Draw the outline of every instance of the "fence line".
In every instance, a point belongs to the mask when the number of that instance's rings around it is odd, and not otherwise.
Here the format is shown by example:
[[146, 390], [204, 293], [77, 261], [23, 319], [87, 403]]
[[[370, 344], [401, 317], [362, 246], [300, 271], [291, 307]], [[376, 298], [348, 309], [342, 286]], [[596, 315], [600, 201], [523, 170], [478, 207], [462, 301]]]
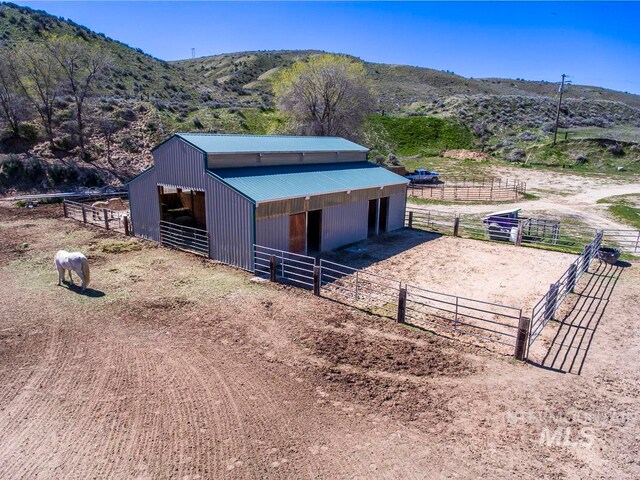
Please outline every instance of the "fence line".
[[165, 221], [160, 221], [160, 243], [166, 246], [183, 250], [202, 255], [209, 256], [209, 236], [206, 230], [181, 225]]
[[308, 289], [312, 289], [314, 285], [314, 268], [316, 265], [316, 259], [312, 257], [262, 246], [254, 244], [254, 268], [256, 275], [263, 276], [268, 276], [274, 281], [279, 278], [299, 287]]
[[359, 308], [367, 308], [375, 314], [418, 326], [429, 326], [471, 336], [518, 349], [518, 342], [526, 342], [526, 336], [520, 338], [519, 333], [522, 320], [522, 309], [501, 304], [433, 291], [389, 277], [330, 261], [262, 246], [254, 244], [254, 263], [256, 275], [276, 281], [280, 280], [307, 289], [313, 289], [314, 293]]
[[128, 235], [130, 233], [129, 214], [129, 210], [114, 210], [103, 208], [98, 208], [88, 204], [72, 201], [65, 199], [63, 203], [64, 216], [81, 222], [90, 224], [110, 230], [116, 230], [124, 233]]
[[406, 214], [405, 225], [410, 228], [415, 228], [436, 233], [493, 241], [509, 242], [519, 245], [525, 244], [530, 246], [573, 251], [577, 253], [581, 251], [584, 245], [591, 243], [594, 237], [599, 231], [603, 231], [603, 243], [620, 248], [624, 251], [631, 253], [640, 253], [640, 230], [618, 230], [608, 229], [600, 230], [596, 228], [587, 226], [567, 224], [555, 219], [539, 218], [501, 219], [500, 224], [489, 222], [479, 215], [458, 214], [451, 212], [441, 212], [408, 205]]
[[603, 232], [598, 232], [592, 241], [584, 247], [583, 252], [569, 267], [557, 281], [551, 285], [549, 289], [532, 309], [531, 320], [529, 328], [528, 343], [528, 349], [534, 343], [550, 320], [554, 318], [558, 310], [568, 295], [574, 291], [575, 286], [584, 273], [588, 271], [590, 263], [594, 260], [602, 243], [603, 237]]
[[414, 197], [450, 201], [501, 201], [516, 200], [522, 198], [526, 192], [526, 183], [522, 181], [513, 179], [498, 179], [487, 177], [473, 178], [461, 177], [447, 178], [444, 183], [434, 184], [412, 184], [408, 186], [407, 194]]

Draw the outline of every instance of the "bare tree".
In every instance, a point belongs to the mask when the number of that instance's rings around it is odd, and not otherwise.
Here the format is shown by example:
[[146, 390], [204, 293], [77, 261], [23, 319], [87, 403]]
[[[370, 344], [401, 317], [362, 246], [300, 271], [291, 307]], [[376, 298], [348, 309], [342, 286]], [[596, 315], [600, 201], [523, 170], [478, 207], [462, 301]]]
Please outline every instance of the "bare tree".
[[111, 151], [113, 136], [113, 134], [125, 126], [125, 122], [121, 120], [112, 118], [108, 116], [104, 116], [97, 121], [98, 129], [103, 136], [105, 141], [106, 150], [107, 156], [107, 161], [111, 164]]
[[0, 112], [4, 118], [12, 135], [17, 139], [20, 135], [20, 123], [27, 118], [28, 112], [24, 99], [21, 94], [17, 65], [12, 56], [8, 52], [4, 52], [0, 59]]
[[304, 61], [297, 62], [280, 74], [274, 86], [277, 103], [280, 109], [288, 114], [292, 122], [292, 128], [296, 133], [326, 136], [334, 136], [338, 135], [353, 138], [357, 138], [361, 126], [367, 115], [374, 107], [374, 101], [363, 65], [344, 56], [330, 55], [318, 55]]
[[55, 99], [60, 93], [63, 79], [61, 67], [56, 59], [51, 55], [49, 50], [41, 43], [21, 43], [16, 50], [16, 56], [21, 70], [20, 80], [21, 90], [36, 110], [40, 118], [48, 140], [52, 147], [54, 138], [54, 125]]
[[87, 98], [93, 93], [100, 78], [104, 75], [111, 65], [111, 57], [107, 51], [100, 47], [92, 45], [72, 37], [55, 37], [46, 44], [51, 55], [60, 67], [68, 89], [75, 100], [78, 143], [80, 148], [81, 158], [87, 159], [85, 136], [84, 105]]

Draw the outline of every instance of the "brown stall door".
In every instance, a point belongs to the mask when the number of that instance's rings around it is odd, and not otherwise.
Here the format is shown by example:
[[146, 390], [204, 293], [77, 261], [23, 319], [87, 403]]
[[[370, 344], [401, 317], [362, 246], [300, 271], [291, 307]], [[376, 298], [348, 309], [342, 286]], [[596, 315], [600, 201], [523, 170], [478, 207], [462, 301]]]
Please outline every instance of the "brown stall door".
[[298, 213], [290, 216], [290, 251], [294, 253], [302, 254], [306, 253], [306, 213]]

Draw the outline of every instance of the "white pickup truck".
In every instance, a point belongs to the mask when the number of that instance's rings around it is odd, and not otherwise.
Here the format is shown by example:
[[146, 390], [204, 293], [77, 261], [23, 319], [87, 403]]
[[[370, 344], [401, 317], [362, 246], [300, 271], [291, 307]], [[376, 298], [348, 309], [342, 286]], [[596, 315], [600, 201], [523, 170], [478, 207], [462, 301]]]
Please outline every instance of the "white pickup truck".
[[416, 170], [412, 173], [406, 175], [406, 178], [410, 180], [411, 183], [419, 184], [420, 183], [434, 183], [438, 181], [439, 176], [438, 172], [430, 171], [421, 168]]

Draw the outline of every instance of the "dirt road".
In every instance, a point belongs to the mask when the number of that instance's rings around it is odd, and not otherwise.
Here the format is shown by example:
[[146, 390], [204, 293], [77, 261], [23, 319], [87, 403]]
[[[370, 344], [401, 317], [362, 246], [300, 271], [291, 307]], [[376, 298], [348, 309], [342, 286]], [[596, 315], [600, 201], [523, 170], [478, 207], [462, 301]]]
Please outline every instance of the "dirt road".
[[640, 179], [634, 176], [627, 176], [616, 178], [604, 176], [584, 176], [525, 169], [515, 169], [495, 168], [495, 175], [517, 179], [527, 182], [527, 192], [538, 194], [541, 198], [537, 200], [526, 200], [498, 205], [435, 205], [428, 207], [438, 211], [469, 213], [486, 213], [513, 208], [522, 208], [525, 213], [549, 214], [564, 217], [572, 217], [595, 227], [624, 230], [632, 228], [614, 219], [608, 212], [606, 205], [597, 204], [597, 200], [617, 195], [640, 194]]
[[[595, 280], [618, 277], [588, 297], [602, 297], [597, 306], [603, 315], [572, 319], [589, 338], [573, 348], [588, 352], [580, 375], [551, 371], [557, 363], [546, 363], [546, 368], [519, 364], [491, 352], [404, 327], [289, 287], [251, 282], [251, 275], [179, 252], [85, 228], [68, 220], [50, 218], [55, 209], [42, 206], [32, 211], [0, 208], [0, 478], [401, 478], [640, 478], [638, 423], [640, 407], [640, 326], [637, 302], [640, 280], [636, 266], [590, 276]], [[86, 252], [92, 267], [92, 289], [86, 294], [56, 285], [51, 260], [58, 247]]]

